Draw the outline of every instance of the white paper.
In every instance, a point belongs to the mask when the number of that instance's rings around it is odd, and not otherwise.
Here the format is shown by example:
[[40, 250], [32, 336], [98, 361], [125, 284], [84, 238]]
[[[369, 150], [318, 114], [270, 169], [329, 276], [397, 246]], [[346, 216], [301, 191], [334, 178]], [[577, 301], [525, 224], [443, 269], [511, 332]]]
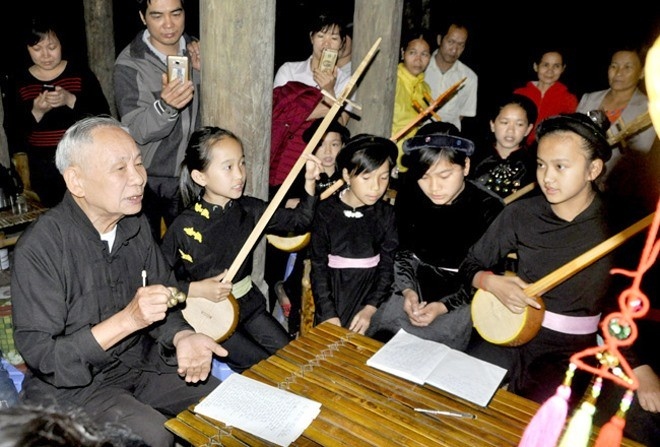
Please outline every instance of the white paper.
[[367, 365], [419, 384], [428, 384], [459, 397], [484, 407], [486, 406], [499, 386], [506, 372], [503, 368], [470, 356], [462, 352], [450, 348], [444, 344], [424, 339], [408, 333], [401, 328], [395, 336], [382, 347], [367, 361]]
[[440, 367], [436, 368], [427, 378], [426, 383], [484, 407], [486, 406], [499, 386], [506, 372], [503, 368], [470, 356], [462, 351], [451, 350], [442, 360]]
[[229, 426], [238, 428], [280, 446], [287, 446], [294, 442], [320, 413], [321, 404], [311, 400], [238, 374], [232, 374], [194, 408], [195, 412], [217, 420]]
[[366, 362], [367, 365], [406, 379], [423, 386], [427, 378], [440, 362], [450, 349], [448, 346], [419, 338], [400, 329], [395, 336], [391, 339]]

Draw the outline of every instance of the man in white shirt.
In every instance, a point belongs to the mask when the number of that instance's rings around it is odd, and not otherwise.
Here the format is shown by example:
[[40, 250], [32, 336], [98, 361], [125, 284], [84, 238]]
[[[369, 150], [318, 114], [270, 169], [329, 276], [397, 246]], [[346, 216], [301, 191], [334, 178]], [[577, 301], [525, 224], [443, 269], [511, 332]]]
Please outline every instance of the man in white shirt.
[[436, 111], [442, 121], [453, 123], [460, 131], [462, 118], [476, 116], [477, 106], [477, 90], [478, 78], [474, 71], [459, 60], [464, 50], [468, 36], [468, 31], [465, 26], [457, 22], [451, 22], [445, 31], [437, 36], [437, 42], [439, 47], [432, 55], [431, 61], [425, 71], [425, 79], [431, 88], [433, 99], [437, 98], [460, 80], [466, 78], [458, 92]]

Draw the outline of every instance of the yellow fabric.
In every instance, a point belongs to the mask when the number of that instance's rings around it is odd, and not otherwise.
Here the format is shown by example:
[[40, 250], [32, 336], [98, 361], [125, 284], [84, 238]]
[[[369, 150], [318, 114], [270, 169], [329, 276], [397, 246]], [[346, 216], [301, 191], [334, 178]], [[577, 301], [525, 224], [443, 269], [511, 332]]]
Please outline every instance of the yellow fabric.
[[[397, 79], [392, 126], [392, 135], [394, 135], [409, 124], [420, 113], [413, 107], [413, 100], [417, 101], [424, 109], [426, 105], [424, 98], [425, 92], [430, 98], [431, 94], [430, 86], [424, 81], [424, 71], [415, 77], [407, 70], [402, 61], [397, 68]], [[401, 158], [403, 154], [403, 142], [408, 138], [414, 136], [419, 126], [413, 128], [397, 141], [397, 145], [399, 149], [397, 164], [399, 171], [405, 172], [407, 169], [401, 165]]]

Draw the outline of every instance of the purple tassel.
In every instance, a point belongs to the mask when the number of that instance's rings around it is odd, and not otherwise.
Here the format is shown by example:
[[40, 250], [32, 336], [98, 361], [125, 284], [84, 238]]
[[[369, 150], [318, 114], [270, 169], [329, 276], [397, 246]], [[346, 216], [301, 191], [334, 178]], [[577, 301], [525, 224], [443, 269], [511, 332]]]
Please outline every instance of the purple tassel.
[[563, 384], [557, 388], [556, 393], [543, 404], [536, 413], [525, 430], [518, 447], [555, 447], [565, 423], [568, 410], [568, 400], [571, 394], [571, 389], [569, 385]]

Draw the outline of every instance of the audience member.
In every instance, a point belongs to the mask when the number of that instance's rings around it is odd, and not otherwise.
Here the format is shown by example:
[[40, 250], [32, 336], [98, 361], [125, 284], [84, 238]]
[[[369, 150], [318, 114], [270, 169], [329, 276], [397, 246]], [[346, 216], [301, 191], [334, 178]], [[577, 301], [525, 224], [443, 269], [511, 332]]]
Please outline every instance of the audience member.
[[[404, 34], [401, 40], [401, 61], [397, 67], [397, 77], [392, 124], [392, 135], [396, 135], [418, 116], [423, 106], [431, 96], [431, 89], [424, 79], [424, 71], [429, 64], [431, 55], [431, 41], [427, 32], [420, 29], [414, 29]], [[418, 127], [414, 127], [396, 141], [399, 152], [397, 159], [397, 168], [400, 173], [406, 172], [407, 168], [400, 163], [403, 155], [403, 145], [405, 140], [415, 135]]]
[[321, 202], [317, 209], [312, 226], [310, 246], [311, 272], [310, 276], [315, 305], [315, 322], [319, 324], [326, 321], [361, 334], [365, 333], [377, 308], [389, 295], [393, 280], [393, 268], [394, 254], [398, 244], [393, 206], [381, 199], [389, 186], [390, 174], [397, 156], [397, 147], [391, 140], [361, 133], [350, 139], [337, 157], [337, 166], [347, 187], [341, 193]]
[[212, 355], [224, 356], [228, 352], [208, 336], [194, 331], [177, 308], [168, 309], [168, 301], [178, 293], [173, 272], [169, 269], [151, 232], [146, 217], [139, 213], [147, 177], [139, 148], [120, 122], [108, 117], [93, 117], [81, 120], [68, 129], [57, 146], [56, 163], [65, 180], [68, 189], [61, 203], [44, 214], [25, 231], [16, 245], [11, 281], [13, 321], [15, 343], [28, 368], [22, 386], [25, 402], [47, 406], [56, 404], [64, 408], [81, 408], [96, 424], [116, 423], [124, 425], [151, 446], [174, 446], [174, 437], [164, 426], [165, 421], [197, 402], [220, 384], [211, 374]]
[[[351, 76], [335, 66], [331, 71], [321, 69], [319, 65], [325, 48], [339, 52], [345, 43], [346, 27], [342, 18], [328, 12], [322, 12], [311, 20], [309, 27], [309, 36], [312, 47], [312, 54], [304, 61], [286, 62], [279, 67], [274, 78], [272, 126], [269, 185], [271, 198], [289, 173], [305, 147], [301, 134], [318, 118], [324, 118], [334, 103], [323, 95], [321, 89], [336, 98], [344, 90]], [[348, 122], [350, 106], [346, 106], [338, 118], [339, 122], [344, 125]]]
[[[423, 126], [415, 136], [404, 143], [404, 164], [409, 168], [395, 202], [399, 242], [399, 248], [395, 256], [393, 295], [379, 307], [372, 319], [367, 335], [386, 341], [400, 329], [421, 337], [443, 343], [455, 349], [466, 350], [472, 331], [469, 299], [456, 273], [469, 248], [483, 233], [503, 207], [502, 201], [494, 194], [466, 180], [470, 167], [470, 158], [475, 148], [473, 142], [459, 136], [456, 127], [449, 123], [439, 122]], [[434, 133], [426, 134], [426, 128], [431, 128]]]
[[[304, 260], [309, 258], [308, 248], [304, 247], [297, 252], [289, 255], [295, 257], [291, 271], [284, 281], [277, 281], [274, 286], [274, 291], [283, 310], [284, 316], [288, 318], [288, 330], [291, 336], [296, 336], [300, 327], [300, 319]], [[316, 186], [318, 196], [338, 181], [342, 181], [340, 172], [336, 165], [336, 158], [339, 153], [350, 137], [350, 131], [345, 127], [333, 120], [319, 141], [314, 153], [321, 161], [322, 171]], [[297, 206], [303, 193], [304, 176], [299, 175], [287, 194], [288, 199], [286, 206], [292, 208]], [[303, 133], [303, 140], [308, 144], [323, 120], [319, 118]]]
[[528, 97], [517, 94], [512, 94], [499, 103], [492, 114], [489, 125], [493, 140], [491, 146], [482, 151], [478, 151], [470, 177], [502, 198], [506, 197], [535, 181], [536, 163], [534, 151], [525, 145], [525, 137], [529, 135], [532, 130], [537, 114], [536, 106]]
[[[660, 336], [660, 260], [656, 258], [655, 263], [644, 270], [640, 288], [649, 300], [650, 307], [645, 315], [635, 321], [638, 331], [636, 340], [626, 354], [629, 362], [640, 383], [626, 416], [626, 422], [623, 428], [624, 436], [649, 446], [657, 446], [660, 436], [660, 358], [657, 354], [657, 341]], [[629, 170], [630, 178], [627, 190], [620, 194], [635, 212], [626, 211], [623, 216], [634, 221], [640, 217], [657, 210], [660, 195], [658, 179], [660, 167], [660, 141], [656, 138], [650, 152], [634, 160]], [[657, 131], [660, 127], [660, 107], [657, 106], [660, 89], [660, 38], [657, 38], [645, 62], [645, 85], [649, 98], [649, 111]], [[651, 233], [642, 232], [615, 252], [617, 267], [633, 271], [642, 267], [640, 260], [644, 245]], [[622, 391], [620, 387], [616, 387], [616, 392], [612, 392], [605, 386], [598, 403], [599, 409], [594, 416], [594, 424], [604, 425], [603, 414], [611, 415], [618, 409]], [[615, 279], [620, 279], [623, 284], [614, 287], [615, 299], [612, 305], [613, 311], [619, 311], [619, 298], [622, 292], [634, 285], [633, 280], [625, 275], [614, 275]], [[630, 304], [635, 296], [633, 291], [633, 295], [627, 295], [625, 302]], [[624, 160], [629, 161], [631, 154], [627, 153]], [[617, 193], [622, 185], [616, 184]], [[637, 151], [629, 151], [635, 154], [642, 154]], [[641, 199], [630, 199], [636, 195]]]
[[459, 60], [465, 48], [468, 37], [468, 30], [465, 24], [458, 21], [450, 21], [446, 27], [441, 30], [437, 37], [438, 48], [432, 55], [431, 61], [425, 71], [425, 79], [431, 89], [433, 100], [437, 98], [462, 79], [466, 78], [458, 92], [436, 111], [442, 121], [452, 123], [460, 130], [463, 117], [475, 117], [477, 112], [477, 96], [478, 78], [474, 71]]
[[[174, 270], [182, 289], [189, 287], [189, 296], [206, 298], [215, 301], [227, 298], [230, 292], [238, 301], [239, 311], [236, 329], [222, 345], [230, 352], [224, 360], [234, 371], [241, 372], [273, 354], [289, 342], [290, 338], [280, 323], [268, 312], [264, 295], [252, 282], [251, 272], [253, 263], [252, 254], [245, 259], [238, 271], [234, 282], [223, 281], [226, 271], [234, 261], [268, 206], [268, 202], [242, 194], [247, 180], [243, 145], [239, 138], [229, 131], [217, 127], [203, 126], [192, 134], [181, 169], [181, 190], [186, 207], [170, 226], [163, 239], [161, 247], [167, 261]], [[296, 209], [278, 208], [266, 226], [266, 231], [306, 231], [311, 223], [317, 201], [315, 197], [316, 179], [320, 173], [320, 162], [313, 156], [309, 156], [306, 166], [304, 195]]]
[[[149, 177], [145, 190], [144, 211], [149, 221], [155, 238], [161, 239], [161, 220], [167, 227], [180, 212], [179, 171], [190, 135], [200, 125], [200, 73], [201, 63], [199, 42], [185, 33], [185, 19], [184, 0], [138, 0], [139, 16], [146, 28], [138, 33], [131, 43], [123, 49], [115, 61], [114, 74], [114, 87], [117, 110], [123, 124], [127, 127], [140, 148]], [[185, 81], [178, 79], [169, 80], [166, 71], [167, 55], [188, 55], [192, 67], [190, 80]]]
[[[311, 126], [315, 119], [325, 118], [334, 102], [322, 94], [321, 89], [336, 98], [344, 90], [350, 79], [350, 75], [336, 66], [331, 70], [322, 70], [319, 65], [325, 49], [338, 51], [339, 58], [346, 41], [347, 26], [342, 16], [323, 9], [309, 20], [309, 37], [312, 49], [311, 55], [303, 61], [286, 62], [277, 70], [274, 81], [269, 174], [269, 197], [274, 197], [307, 145], [302, 136], [306, 129]], [[274, 289], [275, 283], [285, 276], [285, 267], [289, 254], [269, 245], [266, 249], [266, 266], [263, 277], [269, 286], [269, 302], [272, 308], [277, 299]], [[341, 125], [348, 123], [350, 106], [346, 106], [336, 118]]]
[[12, 152], [27, 152], [30, 171], [30, 181], [32, 189], [46, 207], [53, 207], [61, 200], [66, 190], [65, 182], [55, 165], [55, 153], [57, 145], [67, 128], [83, 117], [93, 115], [110, 114], [110, 109], [99, 82], [94, 73], [85, 65], [63, 57], [64, 46], [57, 26], [45, 17], [36, 17], [30, 20], [29, 26], [24, 33], [23, 40], [32, 63], [27, 69], [19, 71], [16, 76], [14, 97], [16, 102], [12, 119], [16, 141], [12, 141]]
[[575, 113], [578, 102], [577, 97], [569, 91], [568, 87], [559, 80], [566, 69], [566, 65], [562, 53], [555, 50], [540, 51], [540, 55], [534, 62], [532, 66], [538, 77], [537, 81], [529, 81], [525, 86], [515, 89], [513, 93], [523, 95], [531, 99], [537, 107], [538, 115], [534, 123], [534, 127], [527, 137], [526, 143], [528, 147], [533, 147], [535, 140], [535, 129], [542, 120], [551, 116], [563, 113]]
[[[608, 137], [616, 137], [620, 132], [624, 132], [629, 124], [648, 111], [648, 98], [639, 87], [644, 74], [643, 59], [639, 51], [631, 47], [623, 47], [613, 52], [607, 73], [609, 88], [607, 89], [583, 94], [577, 107], [577, 112], [586, 113], [592, 110], [601, 110], [605, 112], [611, 124]], [[613, 156], [606, 165], [606, 171], [600, 181], [607, 191], [607, 182], [609, 175], [627, 152], [632, 151], [646, 153], [650, 151], [656, 137], [656, 131], [650, 123], [645, 129], [625, 138], [613, 147]]]
[[[595, 123], [587, 115], [575, 113], [546, 118], [537, 129], [537, 180], [542, 193], [533, 197], [520, 199], [506, 206], [482, 236], [469, 250], [459, 272], [468, 288], [478, 288], [490, 293], [513, 313], [520, 314], [529, 306], [538, 309], [541, 304], [525, 294], [524, 289], [605, 240], [611, 232], [604, 202], [595, 184], [612, 152], [604, 134], [609, 124], [602, 113]], [[508, 346], [493, 344], [484, 340], [477, 334], [468, 350], [469, 354], [506, 368], [509, 391], [540, 403], [552, 396], [564, 379], [571, 355], [588, 347], [596, 346], [598, 326], [609, 287], [611, 258], [606, 255], [551, 289], [541, 297], [545, 304], [544, 322], [535, 337], [521, 346]], [[490, 270], [512, 251], [518, 253], [517, 275], [492, 274]], [[588, 380], [584, 375], [576, 374], [573, 381], [572, 399], [580, 399]]]
[[337, 67], [345, 73], [349, 78], [352, 74], [352, 42], [353, 22], [346, 24], [346, 31], [345, 35], [344, 42], [339, 52], [337, 63]]

